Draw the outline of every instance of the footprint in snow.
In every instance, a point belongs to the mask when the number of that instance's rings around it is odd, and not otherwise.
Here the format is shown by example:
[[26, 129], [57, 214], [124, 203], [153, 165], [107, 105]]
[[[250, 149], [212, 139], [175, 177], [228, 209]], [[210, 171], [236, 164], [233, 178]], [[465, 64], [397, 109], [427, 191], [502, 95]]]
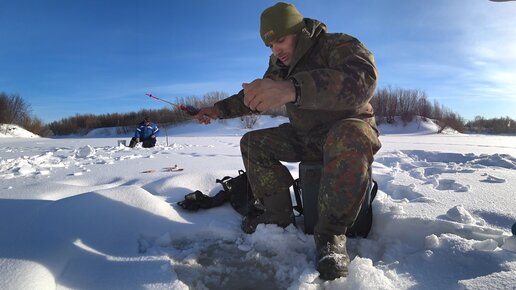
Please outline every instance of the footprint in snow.
[[468, 185], [463, 185], [456, 182], [455, 180], [451, 179], [443, 179], [436, 177], [430, 179], [427, 183], [429, 183], [433, 184], [435, 189], [443, 191], [447, 191], [464, 192], [469, 192], [472, 186]]

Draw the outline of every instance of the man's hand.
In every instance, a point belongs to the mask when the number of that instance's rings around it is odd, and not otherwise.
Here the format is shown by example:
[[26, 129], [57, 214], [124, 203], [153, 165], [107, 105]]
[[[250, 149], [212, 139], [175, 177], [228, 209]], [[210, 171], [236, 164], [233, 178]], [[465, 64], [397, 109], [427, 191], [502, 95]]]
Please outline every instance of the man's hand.
[[244, 91], [244, 104], [254, 111], [262, 112], [271, 109], [279, 107], [287, 103], [295, 101], [295, 87], [291, 81], [275, 81], [267, 78], [265, 79], [257, 79], [249, 83], [242, 84]]
[[217, 108], [212, 106], [213, 107], [209, 107], [201, 108], [199, 112], [195, 115], [193, 117], [197, 119], [199, 123], [206, 124], [212, 123], [210, 122], [212, 121], [210, 120], [219, 118], [220, 114], [220, 112]]

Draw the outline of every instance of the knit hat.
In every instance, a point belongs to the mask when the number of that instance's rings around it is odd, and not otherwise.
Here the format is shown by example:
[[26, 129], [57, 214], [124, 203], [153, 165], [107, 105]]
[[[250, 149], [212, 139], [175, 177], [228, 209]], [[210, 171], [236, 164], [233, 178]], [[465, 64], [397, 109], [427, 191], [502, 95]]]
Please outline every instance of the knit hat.
[[305, 26], [303, 19], [303, 17], [294, 5], [280, 2], [266, 9], [261, 13], [260, 30], [260, 34], [265, 45], [269, 46], [270, 42], [289, 34], [294, 34], [302, 30]]

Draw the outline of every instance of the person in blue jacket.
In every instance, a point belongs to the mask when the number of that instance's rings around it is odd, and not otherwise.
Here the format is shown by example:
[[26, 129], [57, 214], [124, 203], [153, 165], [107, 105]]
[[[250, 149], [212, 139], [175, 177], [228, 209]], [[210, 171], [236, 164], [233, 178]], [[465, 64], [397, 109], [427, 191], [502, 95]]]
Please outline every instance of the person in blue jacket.
[[136, 130], [133, 138], [131, 139], [129, 147], [133, 148], [140, 142], [142, 142], [142, 147], [146, 148], [150, 148], [155, 146], [156, 142], [156, 137], [159, 131], [158, 127], [155, 123], [151, 122], [149, 117], [145, 117], [142, 122], [140, 122]]

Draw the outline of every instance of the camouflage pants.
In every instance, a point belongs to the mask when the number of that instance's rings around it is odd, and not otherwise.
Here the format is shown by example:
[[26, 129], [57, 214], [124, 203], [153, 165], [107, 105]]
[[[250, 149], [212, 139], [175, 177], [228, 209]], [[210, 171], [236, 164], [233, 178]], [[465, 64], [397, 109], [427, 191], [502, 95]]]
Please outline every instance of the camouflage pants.
[[323, 132], [316, 132], [301, 136], [297, 134], [290, 124], [283, 124], [278, 127], [259, 130], [246, 133], [242, 138], [240, 144], [243, 160], [254, 195], [258, 198], [264, 198], [276, 194], [289, 194], [289, 189], [293, 182], [289, 169], [280, 162], [318, 161], [323, 160], [323, 169], [320, 186], [318, 210], [319, 214], [318, 221], [314, 231], [320, 234], [344, 234], [347, 227], [351, 225], [356, 217], [363, 199], [369, 178], [369, 168], [373, 161], [373, 155], [380, 149], [381, 145], [376, 132], [368, 123], [358, 119], [347, 119], [336, 122], [330, 129]]

